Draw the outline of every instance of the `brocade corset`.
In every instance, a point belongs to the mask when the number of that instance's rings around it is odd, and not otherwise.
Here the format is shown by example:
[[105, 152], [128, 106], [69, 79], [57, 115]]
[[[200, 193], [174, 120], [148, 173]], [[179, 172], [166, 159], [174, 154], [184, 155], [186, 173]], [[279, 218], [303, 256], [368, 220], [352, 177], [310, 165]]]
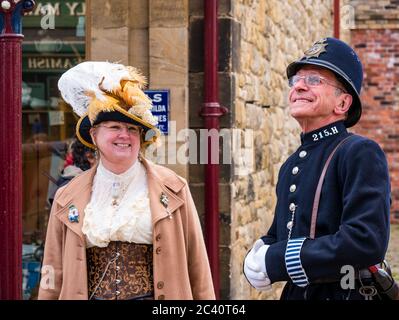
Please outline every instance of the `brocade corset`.
[[142, 299], [153, 299], [154, 290], [153, 285], [153, 249], [152, 245], [113, 241], [106, 247], [92, 247], [87, 249], [88, 290], [89, 295], [89, 299], [100, 300], [119, 300]]

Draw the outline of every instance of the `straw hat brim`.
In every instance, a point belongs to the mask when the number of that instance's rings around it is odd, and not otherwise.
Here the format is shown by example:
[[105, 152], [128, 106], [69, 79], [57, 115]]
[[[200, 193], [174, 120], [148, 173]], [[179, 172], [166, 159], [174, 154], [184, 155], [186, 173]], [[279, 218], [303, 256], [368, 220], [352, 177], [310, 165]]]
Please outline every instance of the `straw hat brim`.
[[85, 145], [93, 149], [97, 149], [93, 142], [90, 133], [90, 129], [94, 126], [102, 122], [107, 121], [115, 121], [128, 123], [142, 127], [144, 131], [145, 141], [146, 145], [153, 142], [160, 136], [160, 131], [154, 126], [146, 122], [140, 118], [132, 114], [117, 106], [114, 106], [114, 111], [106, 112], [100, 112], [92, 125], [87, 114], [82, 116], [79, 120], [76, 125], [76, 134], [79, 140]]

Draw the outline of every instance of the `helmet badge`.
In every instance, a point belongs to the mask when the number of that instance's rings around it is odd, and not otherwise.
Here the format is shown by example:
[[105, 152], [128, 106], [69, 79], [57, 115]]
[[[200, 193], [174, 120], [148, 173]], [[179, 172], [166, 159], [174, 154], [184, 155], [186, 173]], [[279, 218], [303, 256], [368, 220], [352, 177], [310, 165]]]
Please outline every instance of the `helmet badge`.
[[308, 59], [314, 57], [319, 57], [320, 54], [327, 51], [325, 47], [329, 44], [325, 42], [328, 40], [325, 38], [314, 43], [311, 48], [307, 49], [304, 53], [306, 59]]

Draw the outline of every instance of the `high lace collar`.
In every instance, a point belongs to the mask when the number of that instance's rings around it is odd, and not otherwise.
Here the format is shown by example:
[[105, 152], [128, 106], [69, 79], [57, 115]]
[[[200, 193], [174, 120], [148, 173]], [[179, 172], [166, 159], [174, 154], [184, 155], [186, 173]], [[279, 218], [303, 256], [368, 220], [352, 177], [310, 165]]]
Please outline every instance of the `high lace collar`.
[[127, 183], [131, 181], [136, 175], [137, 177], [138, 172], [140, 169], [140, 161], [136, 160], [134, 164], [127, 170], [124, 172], [120, 174], [116, 174], [105, 168], [101, 160], [100, 161], [97, 170], [96, 174], [98, 178], [102, 181], [116, 182]]

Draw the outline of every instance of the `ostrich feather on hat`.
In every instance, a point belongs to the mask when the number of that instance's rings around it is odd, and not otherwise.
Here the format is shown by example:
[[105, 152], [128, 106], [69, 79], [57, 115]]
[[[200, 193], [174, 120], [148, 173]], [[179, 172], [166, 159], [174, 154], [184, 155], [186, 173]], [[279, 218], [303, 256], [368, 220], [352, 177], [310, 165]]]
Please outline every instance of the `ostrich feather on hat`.
[[146, 84], [146, 79], [133, 67], [120, 64], [105, 62], [92, 62], [91, 61], [81, 63], [72, 68], [62, 75], [58, 83], [59, 89], [64, 100], [71, 105], [75, 113], [81, 117], [88, 112], [91, 123], [94, 122], [99, 112], [104, 111], [114, 111], [113, 105], [116, 103], [115, 99], [121, 99], [130, 107], [127, 111], [132, 114], [141, 117], [152, 125], [157, 125], [157, 119], [151, 115], [152, 102], [142, 90]]
[[81, 63], [70, 69], [61, 76], [58, 83], [58, 87], [64, 100], [71, 106], [76, 114], [81, 117], [77, 125], [77, 135], [82, 142], [87, 145], [93, 147], [90, 135], [88, 131], [91, 127], [102, 121], [112, 120], [132, 123], [143, 127], [145, 132], [151, 129], [154, 133], [151, 136], [154, 141], [159, 136], [159, 132], [155, 127], [158, 123], [157, 118], [151, 114], [152, 104], [151, 99], [144, 93], [143, 89], [146, 84], [146, 79], [138, 70], [133, 67], [120, 64], [107, 62], [88, 61]]

